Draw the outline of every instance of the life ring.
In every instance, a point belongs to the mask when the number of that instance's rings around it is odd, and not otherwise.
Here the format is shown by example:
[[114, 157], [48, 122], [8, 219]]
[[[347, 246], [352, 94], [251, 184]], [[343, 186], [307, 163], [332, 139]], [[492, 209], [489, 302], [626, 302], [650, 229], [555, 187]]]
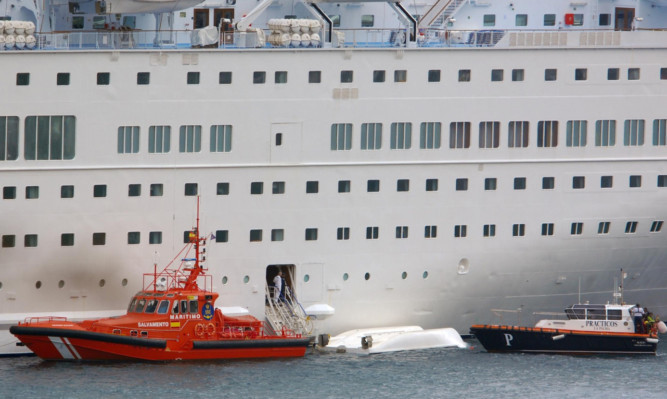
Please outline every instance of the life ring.
[[209, 337], [213, 336], [215, 334], [216, 330], [215, 325], [212, 323], [208, 323], [206, 327], [206, 332]]
[[195, 327], [195, 335], [198, 337], [203, 337], [205, 333], [206, 329], [205, 325], [202, 323], [198, 323]]

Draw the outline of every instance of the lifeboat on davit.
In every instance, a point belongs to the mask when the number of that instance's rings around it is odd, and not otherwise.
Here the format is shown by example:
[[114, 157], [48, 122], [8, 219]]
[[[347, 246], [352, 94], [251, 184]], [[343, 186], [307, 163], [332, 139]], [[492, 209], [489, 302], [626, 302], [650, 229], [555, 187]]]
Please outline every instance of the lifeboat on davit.
[[[279, 335], [265, 335], [263, 322], [250, 315], [235, 317], [226, 316], [214, 306], [219, 294], [212, 291], [212, 277], [207, 275], [201, 257], [207, 239], [199, 236], [199, 216], [190, 236], [190, 241], [163, 271], [144, 274], [143, 289], [132, 298], [126, 314], [122, 316], [76, 322], [60, 317], [32, 317], [10, 328], [10, 332], [39, 357], [46, 360], [80, 360], [84, 361], [115, 360], [169, 361], [176, 360], [262, 358], [297, 357], [304, 356], [310, 339], [283, 329]], [[194, 257], [187, 256], [194, 250]]]

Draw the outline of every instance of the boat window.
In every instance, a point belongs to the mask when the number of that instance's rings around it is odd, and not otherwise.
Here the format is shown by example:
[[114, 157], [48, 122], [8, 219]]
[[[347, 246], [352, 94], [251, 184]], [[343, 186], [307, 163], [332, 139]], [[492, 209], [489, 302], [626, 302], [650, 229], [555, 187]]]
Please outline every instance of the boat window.
[[565, 310], [568, 319], [584, 319], [585, 317], [585, 309], [581, 308], [575, 308], [577, 309], [570, 308]]
[[188, 300], [182, 300], [181, 303], [181, 313], [184, 314], [188, 312], [187, 301]]
[[622, 318], [622, 312], [619, 308], [618, 310], [608, 310], [607, 313], [607, 319], [610, 320], [621, 320]]
[[136, 302], [136, 297], [132, 299], [131, 302], [128, 307], [128, 312], [130, 312], [134, 309]]
[[157, 311], [158, 314], [166, 314], [169, 308], [169, 300], [162, 300], [160, 303], [160, 304]]
[[198, 301], [196, 300], [191, 300], [189, 304], [190, 304], [190, 308], [189, 309], [190, 313], [194, 314], [198, 313]]
[[172, 310], [172, 314], [178, 314], [179, 312], [179, 301], [177, 300], [175, 300], [173, 304]]
[[135, 310], [136, 313], [142, 313], [144, 309], [146, 302], [146, 300], [142, 298], [138, 300]]
[[154, 313], [158, 303], [158, 300], [154, 299], [151, 299], [148, 303], [145, 310], [145, 313]]
[[591, 308], [587, 309], [587, 319], [594, 320], [605, 320], [606, 318], [605, 309], [594, 309]]

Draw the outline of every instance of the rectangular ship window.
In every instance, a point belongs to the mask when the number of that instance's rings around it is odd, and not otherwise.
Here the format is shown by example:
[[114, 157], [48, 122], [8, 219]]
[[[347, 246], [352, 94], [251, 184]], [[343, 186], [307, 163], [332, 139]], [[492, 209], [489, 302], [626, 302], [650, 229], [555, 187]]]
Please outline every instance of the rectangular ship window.
[[557, 147], [558, 143], [558, 121], [538, 121], [538, 128], [537, 147]]
[[653, 122], [653, 146], [663, 146], [667, 145], [667, 119], [655, 119]]
[[117, 152], [120, 154], [138, 153], [139, 149], [140, 135], [140, 130], [139, 126], [121, 126], [118, 128], [117, 145]]
[[331, 125], [331, 150], [336, 151], [349, 150], [351, 149], [352, 133], [352, 123], [335, 123]]
[[483, 226], [483, 236], [486, 237], [494, 237], [495, 235], [496, 225], [494, 224], [487, 224]]
[[0, 116], [0, 161], [8, 160], [17, 160], [19, 151], [19, 118], [15, 116]]
[[438, 191], [438, 179], [426, 179], [426, 184], [425, 191]]
[[232, 125], [211, 125], [210, 130], [210, 152], [231, 152], [232, 144]]
[[367, 181], [367, 192], [379, 192], [380, 188], [380, 181], [378, 180], [373, 179]]
[[149, 153], [168, 153], [170, 150], [170, 138], [171, 126], [149, 126], [149, 134], [148, 149]]
[[137, 85], [149, 85], [150, 83], [150, 73], [148, 72], [138, 72], [137, 75]]
[[575, 120], [573, 121], [568, 121], [566, 125], [566, 147], [585, 147], [587, 138], [587, 121], [583, 120]]
[[230, 191], [230, 183], [228, 182], [218, 182], [216, 186], [216, 195], [229, 195]]
[[450, 122], [450, 134], [449, 147], [453, 149], [456, 148], [470, 148], [470, 136], [471, 122]]
[[188, 85], [198, 85], [200, 82], [200, 72], [189, 71], [191, 72], [187, 72], [187, 76], [186, 80]]
[[362, 123], [361, 128], [361, 150], [377, 150], [381, 149], [382, 127], [382, 123]]
[[321, 71], [309, 71], [309, 77], [308, 82], [312, 84], [319, 83], [321, 83]]
[[61, 198], [73, 198], [74, 196], [74, 186], [72, 185], [64, 185], [62, 186], [61, 187]]
[[274, 76], [274, 83], [277, 84], [285, 84], [287, 83], [288, 73], [287, 71], [275, 71]]
[[38, 235], [36, 234], [26, 234], [24, 237], [24, 247], [37, 247], [38, 243]]
[[553, 236], [554, 234], [554, 224], [552, 223], [543, 223], [542, 226], [542, 231], [541, 235], [544, 236]]
[[271, 241], [284, 241], [284, 229], [272, 229], [271, 232]]
[[307, 181], [306, 184], [306, 193], [318, 193], [319, 191], [319, 182], [317, 181]]
[[74, 159], [75, 154], [76, 118], [73, 116], [67, 116], [56, 115], [52, 116], [29, 116], [25, 118], [24, 131], [24, 156], [26, 160], [69, 160]]
[[440, 82], [441, 78], [441, 71], [439, 70], [430, 70], [429, 69], [427, 79], [428, 77], [428, 82]]
[[608, 222], [600, 222], [598, 228], [598, 234], [608, 234], [609, 232], [610, 226], [610, 222], [606, 221]]
[[163, 184], [157, 183], [155, 184], [151, 184], [150, 187], [150, 196], [152, 197], [159, 196], [163, 196]]
[[411, 128], [412, 124], [409, 122], [395, 122], [391, 124], [390, 133], [390, 149], [411, 149]]
[[256, 71], [254, 72], [253, 73], [253, 84], [264, 84], [266, 81], [266, 72], [264, 71]]
[[545, 69], [545, 76], [544, 80], [547, 81], [556, 81], [557, 79], [557, 69]]
[[97, 73], [97, 77], [96, 79], [97, 85], [109, 85], [110, 83], [110, 73], [108, 72], [99, 72]]
[[219, 84], [231, 84], [232, 82], [232, 72], [230, 71], [221, 71], [223, 72], [219, 72]]
[[337, 240], [349, 240], [350, 234], [350, 228], [348, 227], [340, 227], [338, 228], [337, 229]]
[[494, 82], [498, 82], [503, 81], [504, 77], [504, 70], [502, 69], [492, 69], [491, 74], [491, 81]]
[[162, 243], [162, 232], [156, 231], [149, 233], [149, 244], [153, 244], [153, 245]]
[[16, 76], [16, 85], [19, 86], [28, 86], [30, 83], [30, 73], [17, 73]]
[[420, 149], [436, 149], [440, 148], [441, 144], [441, 122], [423, 122], [420, 126]]
[[613, 184], [613, 176], [601, 176], [600, 185], [601, 188], [612, 188]]
[[72, 233], [64, 233], [62, 234], [61, 235], [61, 246], [73, 246], [74, 244], [74, 234]]

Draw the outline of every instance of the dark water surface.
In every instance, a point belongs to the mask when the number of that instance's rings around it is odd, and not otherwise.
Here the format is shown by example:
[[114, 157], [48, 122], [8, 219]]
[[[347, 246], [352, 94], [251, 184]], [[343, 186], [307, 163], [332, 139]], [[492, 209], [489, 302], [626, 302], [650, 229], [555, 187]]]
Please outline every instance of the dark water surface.
[[44, 362], [34, 357], [0, 358], [0, 398], [236, 398], [552, 398], [667, 398], [667, 354], [662, 347], [657, 356], [635, 357], [571, 357], [565, 356], [488, 354], [475, 341], [473, 350], [445, 349], [384, 354], [369, 356], [311, 352], [303, 359], [247, 361], [213, 361], [185, 363], [104, 363], [96, 364]]

